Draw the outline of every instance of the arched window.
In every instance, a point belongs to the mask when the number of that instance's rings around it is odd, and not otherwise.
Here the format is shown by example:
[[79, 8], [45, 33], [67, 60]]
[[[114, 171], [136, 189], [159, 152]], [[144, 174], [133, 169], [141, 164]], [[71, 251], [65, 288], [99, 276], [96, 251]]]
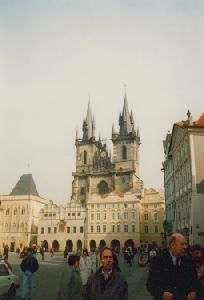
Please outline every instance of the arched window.
[[25, 208], [22, 208], [21, 213], [23, 215], [25, 215]]
[[98, 192], [101, 193], [105, 193], [109, 192], [109, 190], [107, 182], [105, 182], [104, 180], [100, 182], [97, 187], [98, 187]]
[[6, 215], [9, 215], [9, 209], [6, 210]]
[[127, 158], [127, 148], [124, 144], [122, 147], [122, 157], [125, 161]]
[[86, 163], [87, 165], [87, 151], [84, 151], [83, 159], [84, 158], [83, 160], [85, 165]]

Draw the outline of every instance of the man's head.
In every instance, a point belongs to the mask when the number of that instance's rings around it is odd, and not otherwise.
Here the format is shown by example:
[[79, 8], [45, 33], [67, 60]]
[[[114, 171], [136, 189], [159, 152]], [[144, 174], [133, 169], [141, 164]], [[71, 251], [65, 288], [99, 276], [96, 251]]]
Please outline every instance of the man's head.
[[182, 234], [178, 233], [174, 233], [170, 238], [169, 243], [169, 247], [170, 251], [174, 256], [179, 257], [184, 256], [185, 253], [187, 248], [187, 243], [186, 239]]
[[103, 248], [100, 254], [101, 263], [102, 263], [103, 270], [108, 272], [109, 271], [112, 269], [113, 263], [114, 262], [113, 257], [113, 253], [111, 249], [107, 247], [106, 247], [104, 248]]
[[27, 255], [30, 256], [33, 254], [33, 250], [30, 246], [28, 249], [27, 247]]
[[194, 260], [194, 261], [199, 262], [203, 259], [204, 253], [204, 249], [199, 245], [195, 245], [193, 246], [192, 246], [191, 250], [192, 256]]

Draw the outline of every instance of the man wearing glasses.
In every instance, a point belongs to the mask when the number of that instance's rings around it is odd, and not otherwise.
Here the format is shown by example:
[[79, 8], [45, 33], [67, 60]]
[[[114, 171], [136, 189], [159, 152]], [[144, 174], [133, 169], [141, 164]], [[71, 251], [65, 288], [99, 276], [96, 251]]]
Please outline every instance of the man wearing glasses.
[[106, 246], [101, 252], [100, 256], [101, 264], [102, 265], [97, 272], [90, 277], [87, 284], [86, 294], [84, 299], [87, 300], [128, 300], [128, 287], [127, 283], [121, 273], [117, 271], [114, 265], [113, 253], [111, 249]]

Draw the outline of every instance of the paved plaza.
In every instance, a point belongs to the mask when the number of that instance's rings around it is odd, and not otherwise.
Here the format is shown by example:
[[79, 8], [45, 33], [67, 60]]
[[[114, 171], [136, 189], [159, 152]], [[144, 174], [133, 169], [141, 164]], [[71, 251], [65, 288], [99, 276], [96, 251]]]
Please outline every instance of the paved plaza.
[[[59, 280], [62, 270], [66, 266], [66, 262], [64, 262], [63, 255], [62, 253], [58, 253], [52, 258], [47, 252], [43, 263], [41, 260], [41, 256], [38, 255], [39, 266], [40, 265], [38, 272], [34, 275], [33, 290], [33, 300], [55, 300], [59, 284]], [[138, 266], [137, 261], [137, 257], [136, 255], [132, 268], [123, 263], [123, 259], [122, 255], [119, 255], [119, 261], [122, 272], [127, 280], [129, 288], [129, 300], [152, 300], [151, 296], [146, 290], [145, 285], [148, 272], [148, 267], [142, 268]], [[12, 265], [14, 273], [21, 277], [20, 264], [21, 260], [16, 253], [9, 253], [9, 261]], [[20, 299], [18, 289], [16, 300]]]

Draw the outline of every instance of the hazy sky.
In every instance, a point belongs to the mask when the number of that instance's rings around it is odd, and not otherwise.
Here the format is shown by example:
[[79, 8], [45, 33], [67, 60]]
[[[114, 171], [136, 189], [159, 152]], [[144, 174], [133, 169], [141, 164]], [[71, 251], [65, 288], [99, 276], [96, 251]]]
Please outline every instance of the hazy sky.
[[204, 1], [172, 0], [165, 1], [125, 0], [91, 0], [84, 1], [70, 0], [18, 0], [14, 1], [0, 0], [0, 194], [9, 194], [23, 173], [32, 173], [39, 193], [42, 197], [53, 200], [58, 203], [65, 203], [70, 199], [71, 191], [72, 173], [75, 169], [75, 133], [77, 128], [81, 137], [82, 133], [82, 123], [87, 111], [89, 93], [96, 124], [96, 137], [100, 134], [102, 138], [111, 139], [112, 122], [118, 128], [118, 118], [123, 106], [124, 84], [126, 84], [129, 109], [133, 111], [136, 126], [140, 129], [141, 140], [140, 153], [140, 173], [146, 187], [162, 188], [163, 184], [163, 175], [160, 170], [163, 159], [163, 150], [162, 141], [175, 122], [186, 118], [186, 113], [188, 109], [192, 112], [193, 118], [197, 119], [204, 111]]

